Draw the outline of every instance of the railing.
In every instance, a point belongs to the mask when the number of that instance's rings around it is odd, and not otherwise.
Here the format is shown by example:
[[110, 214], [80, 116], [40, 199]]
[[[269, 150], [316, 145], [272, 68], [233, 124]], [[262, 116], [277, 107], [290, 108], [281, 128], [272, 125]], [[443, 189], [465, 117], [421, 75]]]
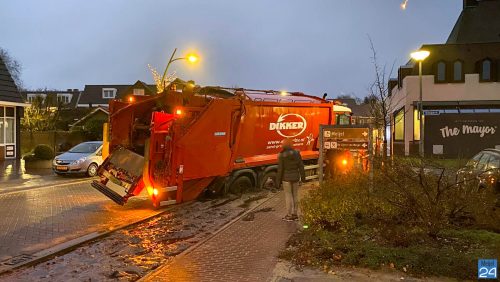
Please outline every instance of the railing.
[[314, 164], [312, 165], [307, 165], [304, 167], [306, 175], [306, 180], [312, 180], [317, 179], [319, 178], [319, 174], [318, 170], [320, 166], [318, 165], [320, 164]]

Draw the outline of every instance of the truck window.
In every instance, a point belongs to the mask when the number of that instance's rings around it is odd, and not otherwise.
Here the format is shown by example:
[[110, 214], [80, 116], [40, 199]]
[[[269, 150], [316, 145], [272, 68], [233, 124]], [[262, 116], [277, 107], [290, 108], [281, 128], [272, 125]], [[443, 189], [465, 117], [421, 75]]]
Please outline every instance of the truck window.
[[339, 125], [349, 125], [350, 123], [350, 116], [346, 114], [337, 114], [336, 117], [336, 124]]

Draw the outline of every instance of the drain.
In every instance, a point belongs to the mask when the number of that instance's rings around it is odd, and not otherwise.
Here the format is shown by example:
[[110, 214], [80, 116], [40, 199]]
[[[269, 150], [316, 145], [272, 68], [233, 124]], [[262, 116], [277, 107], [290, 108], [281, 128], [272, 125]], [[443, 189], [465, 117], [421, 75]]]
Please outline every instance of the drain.
[[34, 258], [34, 256], [27, 254], [22, 254], [17, 256], [16, 256], [3, 261], [2, 262], [1, 264], [11, 266], [15, 266], [19, 264], [23, 263], [30, 260]]

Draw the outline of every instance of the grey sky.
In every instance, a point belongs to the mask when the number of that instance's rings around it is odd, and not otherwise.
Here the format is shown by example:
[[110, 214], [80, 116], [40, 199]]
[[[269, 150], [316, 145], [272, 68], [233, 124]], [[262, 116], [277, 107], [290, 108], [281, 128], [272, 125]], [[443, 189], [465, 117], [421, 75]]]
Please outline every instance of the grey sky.
[[410, 52], [424, 43], [444, 43], [462, 8], [462, 0], [410, 0], [406, 11], [400, 9], [401, 0], [258, 0], [248, 1], [226, 0], [155, 0], [124, 0], [46, 1], [0, 0], [0, 45], [23, 64], [23, 79], [26, 86], [32, 88], [46, 87], [59, 89], [74, 88], [83, 89], [84, 84], [130, 84], [138, 79], [153, 82], [147, 63], [162, 71], [173, 48], [178, 47], [181, 54], [188, 50], [196, 50], [203, 59], [197, 66], [188, 66], [184, 61], [176, 62], [173, 68], [182, 79], [192, 79], [203, 85], [237, 86], [251, 88], [301, 91], [316, 95], [328, 92], [330, 96], [353, 92], [362, 97], [373, 78], [368, 36], [372, 37], [382, 62], [399, 65], [407, 61]]

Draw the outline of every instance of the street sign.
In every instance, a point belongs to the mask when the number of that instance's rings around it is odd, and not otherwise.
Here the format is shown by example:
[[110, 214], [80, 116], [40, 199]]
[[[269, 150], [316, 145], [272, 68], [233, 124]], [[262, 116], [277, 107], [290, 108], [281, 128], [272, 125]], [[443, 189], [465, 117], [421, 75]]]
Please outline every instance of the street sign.
[[[355, 151], [362, 151], [367, 152], [370, 156], [372, 153], [371, 142], [371, 128], [364, 126], [354, 125], [346, 126], [324, 125], [320, 125], [320, 131], [321, 131], [319, 140], [320, 148], [320, 154], [319, 163], [320, 167], [323, 167], [325, 153], [330, 150]], [[321, 183], [323, 179], [323, 172], [319, 172], [319, 179]]]
[[323, 132], [323, 137], [327, 138], [344, 139], [362, 139], [368, 141], [369, 137], [369, 128], [325, 128]]

